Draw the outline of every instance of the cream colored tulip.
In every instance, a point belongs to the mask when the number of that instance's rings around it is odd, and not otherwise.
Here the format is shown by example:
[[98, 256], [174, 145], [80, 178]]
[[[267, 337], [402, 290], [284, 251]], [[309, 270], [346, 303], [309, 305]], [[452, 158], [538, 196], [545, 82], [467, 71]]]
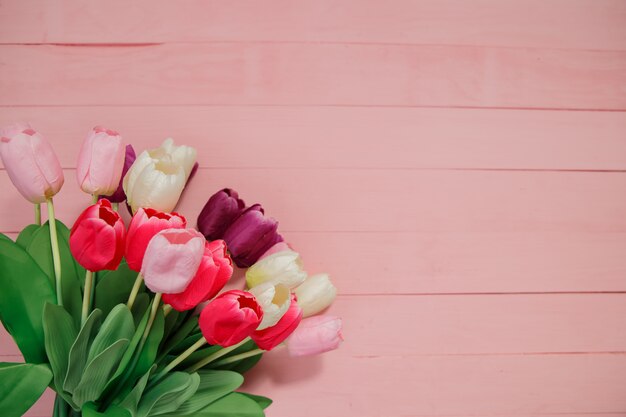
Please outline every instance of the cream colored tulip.
[[283, 316], [289, 308], [291, 302], [290, 289], [282, 284], [275, 285], [270, 282], [266, 282], [249, 290], [256, 298], [264, 313], [262, 321], [257, 330], [262, 330], [275, 325]]
[[306, 278], [307, 274], [302, 268], [302, 263], [299, 254], [293, 250], [287, 249], [270, 255], [259, 260], [246, 271], [246, 279], [248, 287], [252, 288], [266, 282], [271, 282], [274, 284], [282, 284], [290, 288], [294, 288], [301, 284]]
[[328, 274], [317, 274], [308, 278], [299, 286], [295, 290], [297, 297], [298, 304], [303, 311], [303, 316], [308, 317], [316, 314], [322, 311], [331, 305], [336, 297], [337, 291], [336, 287], [332, 283]]
[[167, 138], [160, 147], [169, 154], [176, 165], [182, 166], [185, 172], [186, 179], [188, 179], [195, 163], [197, 158], [197, 153], [196, 149], [189, 146], [183, 145], [176, 146], [172, 138]]

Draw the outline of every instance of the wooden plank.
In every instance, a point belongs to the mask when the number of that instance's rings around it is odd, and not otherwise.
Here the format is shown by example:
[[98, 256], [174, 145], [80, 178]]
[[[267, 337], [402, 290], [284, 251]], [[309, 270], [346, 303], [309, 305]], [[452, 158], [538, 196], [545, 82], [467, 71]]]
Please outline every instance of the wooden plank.
[[477, 107], [625, 110], [626, 52], [557, 50], [454, 46], [366, 45], [263, 43], [232, 43], [198, 44], [184, 43], [119, 47], [2, 45], [0, 52], [0, 105], [291, 105]]
[[[179, 210], [189, 218], [191, 224], [210, 195], [215, 191], [226, 186], [236, 189], [248, 203], [261, 202], [269, 215], [281, 220], [281, 231], [420, 232], [425, 233], [448, 232], [462, 233], [485, 232], [626, 232], [626, 200], [619, 191], [626, 188], [626, 173], [552, 172], [516, 172], [421, 170], [377, 170], [343, 169], [318, 170], [302, 169], [200, 169], [181, 199]], [[0, 177], [0, 189], [5, 193], [0, 208], [0, 231], [16, 232], [31, 221], [32, 215], [29, 205], [13, 187], [7, 175], [3, 173]], [[65, 170], [66, 184], [56, 199], [59, 218], [71, 223], [91, 199], [74, 184], [74, 170]]]
[[626, 112], [567, 112], [524, 110], [357, 107], [216, 107], [206, 106], [114, 107], [6, 107], [0, 113], [0, 126], [17, 121], [29, 121], [53, 143], [64, 167], [71, 168], [75, 166], [79, 146], [87, 131], [95, 125], [109, 126], [122, 133], [125, 139], [139, 150], [157, 146], [164, 137], [171, 136], [181, 143], [191, 144], [198, 149], [198, 159], [204, 167], [219, 168], [449, 168], [626, 170]]
[[55, 1], [35, 0], [24, 2], [14, 0], [5, 2], [0, 10], [0, 38], [2, 42], [53, 43], [114, 43], [240, 41], [354, 42], [478, 45], [591, 49], [623, 49], [626, 45], [626, 6], [620, 0], [536, 0], [520, 2], [491, 0], [456, 1], [449, 0], [341, 1], [324, 0], [292, 2], [288, 0], [224, 2], [200, 0], [161, 4], [155, 8], [149, 0], [134, 1], [132, 5], [120, 0], [101, 2], [78, 3], [66, 0]]
[[[339, 296], [329, 313], [343, 318], [346, 343], [342, 348], [342, 355], [357, 358], [388, 356], [412, 357], [417, 356], [482, 355], [523, 355], [534, 354], [626, 352], [626, 294], [560, 294], [512, 295], [373, 296]], [[18, 351], [7, 334], [0, 336], [0, 355], [19, 355]], [[343, 281], [337, 280], [341, 293]]]

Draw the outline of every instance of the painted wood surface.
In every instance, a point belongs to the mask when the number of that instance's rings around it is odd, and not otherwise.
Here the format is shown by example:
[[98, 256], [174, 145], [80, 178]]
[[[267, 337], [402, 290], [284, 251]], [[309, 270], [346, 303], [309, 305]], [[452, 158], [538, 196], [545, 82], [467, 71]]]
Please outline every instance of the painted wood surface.
[[[626, 416], [626, 36], [626, 2], [618, 0], [487, 0], [245, 1], [123, 2], [0, 1], [0, 125], [19, 120], [30, 121], [51, 140], [65, 169], [66, 185], [56, 200], [60, 217], [70, 224], [90, 198], [78, 192], [74, 178], [75, 157], [86, 131], [98, 123], [117, 129], [140, 151], [170, 137], [198, 148], [201, 167], [179, 207], [192, 220], [212, 192], [224, 186], [235, 187], [248, 202], [261, 202], [304, 258], [309, 272], [330, 271], [341, 293], [330, 313], [344, 316], [346, 341], [340, 350], [321, 357], [294, 360], [279, 351], [267, 356], [251, 374], [247, 389], [275, 398], [268, 417], [533, 416]], [[0, 231], [12, 236], [33, 217], [0, 165]], [[19, 353], [5, 332], [0, 330], [0, 361], [19, 361]], [[29, 417], [49, 417], [53, 398], [49, 393], [28, 412]]]

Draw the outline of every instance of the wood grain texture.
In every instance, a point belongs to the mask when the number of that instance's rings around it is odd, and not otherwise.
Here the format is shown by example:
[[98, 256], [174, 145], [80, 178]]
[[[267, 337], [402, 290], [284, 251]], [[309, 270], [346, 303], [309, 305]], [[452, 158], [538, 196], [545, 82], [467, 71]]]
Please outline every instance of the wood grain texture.
[[138, 150], [154, 147], [167, 136], [197, 147], [199, 160], [203, 167], [224, 168], [461, 168], [555, 170], [626, 170], [626, 112], [584, 112], [481, 109], [354, 107], [277, 107], [169, 106], [161, 107], [131, 106], [71, 107], [4, 107], [0, 112], [0, 126], [19, 120], [28, 120], [54, 144], [62, 164], [66, 168], [75, 167], [77, 148], [90, 128], [99, 124], [114, 128]]
[[237, 41], [269, 41], [440, 44], [623, 50], [626, 45], [626, 5], [620, 0], [531, 0], [522, 2], [491, 0], [458, 1], [454, 0], [431, 0], [357, 1], [309, 0], [294, 2], [289, 0], [253, 1], [230, 1], [198, 0], [179, 2], [165, 2], [156, 7], [152, 1], [142, 0], [130, 3], [120, 0], [80, 3], [67, 0], [4, 1], [0, 13], [0, 38], [1, 42], [52, 43], [118, 43]]
[[323, 105], [336, 106], [355, 105], [535, 108], [624, 110], [626, 106], [626, 51], [584, 51], [456, 46], [366, 45], [261, 43], [182, 44], [161, 44], [112, 47], [49, 45], [0, 45], [0, 105], [200, 105]]

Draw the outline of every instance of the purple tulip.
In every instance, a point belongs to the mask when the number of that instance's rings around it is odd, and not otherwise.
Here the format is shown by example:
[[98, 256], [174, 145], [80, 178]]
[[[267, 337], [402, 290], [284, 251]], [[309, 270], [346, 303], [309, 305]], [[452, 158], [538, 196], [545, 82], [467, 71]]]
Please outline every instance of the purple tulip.
[[197, 223], [198, 229], [208, 240], [222, 239], [226, 230], [244, 210], [245, 206], [244, 201], [238, 198], [237, 192], [229, 188], [225, 188], [211, 196], [199, 215]]
[[115, 192], [111, 195], [106, 198], [111, 202], [118, 203], [122, 202], [126, 200], [126, 195], [123, 189], [122, 185], [124, 177], [136, 158], [136, 154], [132, 145], [128, 144], [125, 149], [125, 156], [123, 168], [122, 173], [119, 184]]
[[277, 232], [278, 222], [274, 219], [264, 216], [264, 211], [260, 204], [254, 204], [243, 212], [226, 230], [223, 237], [233, 260], [240, 267], [248, 267], [252, 265], [270, 248], [277, 243], [283, 241], [283, 237]]

